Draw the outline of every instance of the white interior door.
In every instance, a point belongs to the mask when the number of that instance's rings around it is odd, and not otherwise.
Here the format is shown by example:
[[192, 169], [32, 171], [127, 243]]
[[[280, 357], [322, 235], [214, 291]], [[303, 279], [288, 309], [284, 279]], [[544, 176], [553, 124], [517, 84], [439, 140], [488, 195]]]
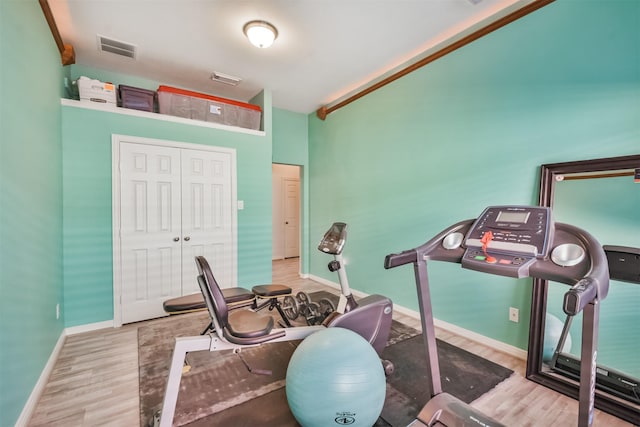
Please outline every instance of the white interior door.
[[203, 255], [207, 258], [220, 285], [224, 287], [237, 286], [236, 217], [235, 150], [216, 147], [203, 147], [179, 143], [114, 135], [114, 221], [114, 323], [117, 325], [164, 316], [163, 303], [167, 299], [200, 291], [196, 280], [197, 272], [194, 259], [195, 255]]
[[142, 144], [122, 143], [120, 149], [121, 189], [120, 187], [121, 230], [120, 234], [122, 287], [121, 302], [122, 323], [126, 323], [163, 316], [162, 302], [171, 297], [181, 295], [181, 235], [181, 173], [180, 150], [176, 148], [151, 146]]
[[231, 177], [231, 162], [229, 153], [189, 150], [182, 150], [182, 194], [183, 214], [182, 219], [183, 241], [183, 294], [201, 292], [196, 280], [197, 270], [194, 259], [195, 255], [202, 255], [206, 257], [218, 282], [221, 287], [236, 287], [232, 258], [233, 252], [231, 245], [233, 239], [232, 218], [230, 208], [232, 204]]
[[300, 213], [299, 190], [299, 180], [286, 178], [284, 180], [284, 216], [285, 224], [284, 228], [285, 240], [285, 258], [298, 257], [300, 252], [299, 243], [300, 239], [299, 220]]

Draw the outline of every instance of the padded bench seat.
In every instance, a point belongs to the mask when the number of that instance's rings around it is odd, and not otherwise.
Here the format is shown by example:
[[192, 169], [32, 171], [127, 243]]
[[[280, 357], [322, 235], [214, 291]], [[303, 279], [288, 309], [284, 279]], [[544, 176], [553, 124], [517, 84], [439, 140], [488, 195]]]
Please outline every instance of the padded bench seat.
[[[164, 301], [163, 306], [165, 312], [171, 314], [179, 314], [194, 311], [203, 310], [207, 309], [202, 293], [197, 293], [174, 298]], [[254, 293], [244, 288], [237, 287], [222, 289], [222, 293], [227, 304], [232, 308], [238, 305], [245, 306], [253, 304], [255, 297]]]
[[292, 294], [292, 288], [284, 285], [276, 284], [268, 284], [266, 285], [257, 285], [252, 288], [253, 294], [261, 298], [270, 298], [283, 296]]

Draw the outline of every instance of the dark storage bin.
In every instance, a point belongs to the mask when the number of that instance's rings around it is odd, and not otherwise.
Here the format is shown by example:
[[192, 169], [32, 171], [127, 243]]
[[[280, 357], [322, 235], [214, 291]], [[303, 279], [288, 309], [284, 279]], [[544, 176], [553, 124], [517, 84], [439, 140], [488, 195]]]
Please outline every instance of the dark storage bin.
[[150, 112], [155, 112], [155, 102], [156, 92], [154, 91], [123, 85], [119, 85], [119, 91], [121, 107], [126, 108]]

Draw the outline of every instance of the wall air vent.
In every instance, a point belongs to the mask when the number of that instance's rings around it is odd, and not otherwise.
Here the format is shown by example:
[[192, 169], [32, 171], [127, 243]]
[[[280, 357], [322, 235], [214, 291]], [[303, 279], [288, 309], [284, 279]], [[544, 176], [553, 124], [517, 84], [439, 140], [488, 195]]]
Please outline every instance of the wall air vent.
[[240, 78], [229, 75], [217, 72], [213, 72], [210, 78], [214, 81], [217, 82], [233, 86], [236, 86], [243, 80]]
[[97, 35], [98, 43], [98, 47], [99, 51], [103, 52], [107, 52], [126, 57], [133, 59], [137, 58], [136, 57], [136, 46], [129, 43], [124, 42], [116, 40], [99, 35]]

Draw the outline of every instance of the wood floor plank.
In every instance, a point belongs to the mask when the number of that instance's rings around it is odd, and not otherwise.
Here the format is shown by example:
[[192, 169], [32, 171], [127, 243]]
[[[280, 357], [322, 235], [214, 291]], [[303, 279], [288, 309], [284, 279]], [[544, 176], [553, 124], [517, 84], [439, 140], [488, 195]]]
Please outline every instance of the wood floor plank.
[[[114, 329], [106, 329], [79, 334], [67, 337], [51, 375], [29, 423], [30, 427], [84, 427], [103, 426], [124, 427], [139, 425], [139, 402], [137, 328], [151, 320]], [[438, 338], [513, 370], [515, 374], [472, 403], [473, 406], [507, 425], [521, 427], [532, 426], [573, 426], [577, 424], [578, 402], [524, 378], [525, 361], [514, 357], [463, 337], [438, 329]], [[273, 283], [282, 283], [292, 287], [295, 293], [302, 291], [310, 293], [319, 290], [337, 291], [322, 284], [300, 277], [298, 258], [274, 262]], [[603, 412], [596, 411], [595, 426], [622, 427], [632, 425]], [[394, 318], [420, 330], [420, 320], [400, 313], [395, 313]]]

